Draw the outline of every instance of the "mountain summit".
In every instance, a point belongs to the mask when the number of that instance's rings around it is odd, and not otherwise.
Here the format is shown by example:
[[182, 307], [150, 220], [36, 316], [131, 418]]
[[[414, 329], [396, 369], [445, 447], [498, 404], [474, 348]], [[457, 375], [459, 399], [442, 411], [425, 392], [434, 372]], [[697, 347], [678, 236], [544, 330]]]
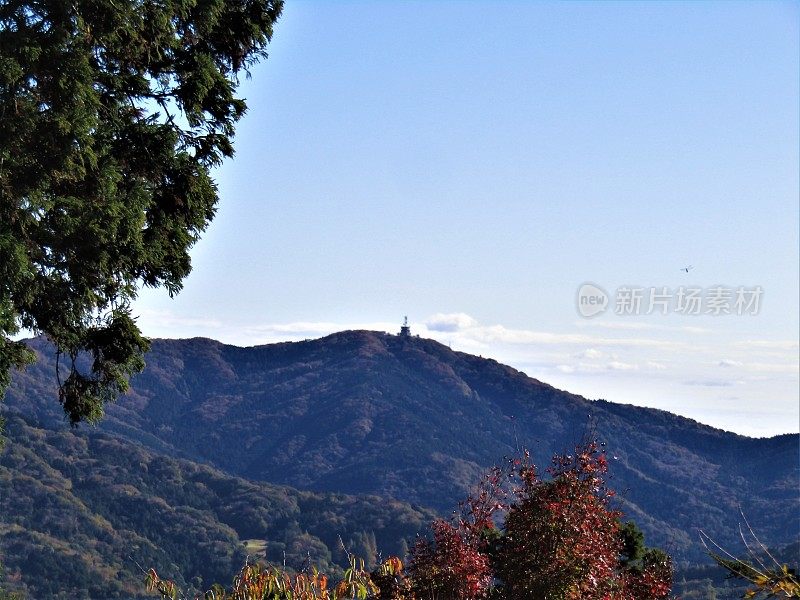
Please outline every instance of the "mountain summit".
[[[448, 512], [490, 466], [526, 446], [540, 464], [554, 453], [571, 447], [590, 430], [606, 443], [612, 460], [611, 471], [623, 510], [644, 529], [651, 544], [663, 546], [679, 558], [698, 559], [703, 553], [696, 533], [700, 527], [720, 542], [733, 544], [740, 506], [766, 543], [782, 544], [794, 541], [798, 527], [798, 435], [754, 439], [722, 431], [667, 412], [586, 399], [555, 388], [493, 360], [458, 352], [432, 340], [367, 331], [345, 331], [315, 340], [241, 348], [206, 339], [154, 340], [145, 371], [132, 380], [132, 391], [109, 409], [101, 429], [174, 456], [205, 462], [236, 476], [317, 491], [383, 495]], [[52, 427], [64, 422], [55, 399], [52, 349], [40, 339], [31, 343], [40, 355], [39, 363], [16, 376], [6, 399], [7, 406]]]

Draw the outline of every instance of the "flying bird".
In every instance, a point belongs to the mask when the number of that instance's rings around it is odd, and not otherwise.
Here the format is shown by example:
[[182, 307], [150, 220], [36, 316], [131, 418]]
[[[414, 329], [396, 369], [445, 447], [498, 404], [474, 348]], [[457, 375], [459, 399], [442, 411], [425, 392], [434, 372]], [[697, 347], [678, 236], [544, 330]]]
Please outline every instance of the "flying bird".
[[683, 267], [679, 270], [688, 273], [693, 267], [692, 265], [688, 265], [688, 266]]

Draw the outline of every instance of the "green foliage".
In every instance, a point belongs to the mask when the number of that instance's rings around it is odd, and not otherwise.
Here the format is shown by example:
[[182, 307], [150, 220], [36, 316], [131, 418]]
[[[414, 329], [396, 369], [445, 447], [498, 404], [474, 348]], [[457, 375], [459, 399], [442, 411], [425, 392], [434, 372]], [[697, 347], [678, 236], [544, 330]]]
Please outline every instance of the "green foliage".
[[[664, 552], [642, 549], [641, 536], [634, 526], [627, 526], [621, 534], [618, 513], [606, 505], [613, 494], [605, 485], [607, 462], [595, 443], [578, 446], [575, 455], [555, 456], [548, 481], [540, 479], [530, 461], [513, 460], [510, 473], [496, 468], [485, 476], [477, 491], [461, 504], [461, 513], [450, 521], [436, 519], [432, 524], [433, 540], [420, 539], [414, 547], [407, 572], [398, 557], [391, 557], [369, 573], [365, 562], [349, 554], [349, 567], [337, 585], [328, 587], [328, 578], [307, 564], [301, 573], [291, 574], [275, 566], [247, 565], [238, 573], [230, 590], [215, 585], [197, 600], [342, 600], [347, 599], [408, 600], [667, 600], [671, 589], [671, 561]], [[146, 575], [147, 588], [170, 600], [186, 598], [180, 587], [151, 570]], [[501, 531], [495, 535], [497, 517], [502, 516]], [[626, 549], [623, 540], [631, 542]]]
[[130, 305], [140, 286], [165, 287], [171, 295], [178, 291], [191, 266], [188, 252], [213, 217], [218, 193], [209, 171], [233, 153], [234, 126], [247, 109], [244, 101], [234, 95], [239, 76], [262, 57], [282, 8], [282, 0], [10, 0], [0, 3], [0, 394], [8, 384], [9, 371], [30, 361], [30, 353], [9, 338], [22, 327], [48, 335], [66, 359], [64, 378], [59, 377], [59, 399], [71, 423], [99, 420], [105, 404], [127, 389], [129, 375], [141, 371], [147, 344], [130, 314]]
[[[6, 590], [2, 587], [0, 587], [0, 600], [23, 600], [23, 595], [17, 592], [10, 592]], [[4, 572], [2, 564], [0, 562], [0, 584], [2, 584], [3, 576]]]
[[291, 570], [301, 570], [309, 561], [332, 576], [341, 576], [349, 564], [345, 548], [378, 547], [385, 555], [403, 552], [402, 539], [412, 540], [433, 516], [433, 512], [415, 509], [404, 503], [382, 498], [308, 492], [235, 478], [200, 464], [157, 455], [113, 437], [97, 433], [45, 430], [12, 415], [7, 421], [10, 442], [0, 458], [0, 551], [8, 569], [8, 589], [27, 590], [29, 597], [74, 600], [89, 598], [132, 598], [141, 590], [141, 578], [135, 563], [154, 567], [185, 590], [204, 590], [214, 581], [227, 581], [251, 552], [252, 558], [286, 565]]
[[[712, 559], [725, 570], [730, 578], [746, 581], [754, 586], [744, 592], [743, 598], [800, 598], [800, 579], [797, 568], [780, 562], [758, 538], [742, 514], [746, 527], [743, 531], [740, 525], [740, 534], [748, 553], [748, 558], [738, 558], [720, 546], [701, 531], [701, 538]], [[793, 558], [797, 561], [797, 553]]]
[[644, 539], [644, 535], [633, 521], [628, 521], [619, 526], [619, 534], [621, 541], [620, 563], [624, 566], [632, 565], [641, 560], [645, 552]]
[[9, 592], [4, 590], [0, 587], [0, 600], [23, 600], [24, 597], [19, 593], [15, 592]]

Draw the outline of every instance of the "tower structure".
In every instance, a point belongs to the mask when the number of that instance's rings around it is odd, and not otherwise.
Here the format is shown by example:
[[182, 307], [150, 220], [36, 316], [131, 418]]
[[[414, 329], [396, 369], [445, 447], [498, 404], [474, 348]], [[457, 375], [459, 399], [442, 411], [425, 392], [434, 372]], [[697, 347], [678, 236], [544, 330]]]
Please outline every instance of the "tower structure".
[[406, 338], [411, 336], [410, 326], [408, 324], [408, 319], [405, 315], [403, 325], [401, 326], [400, 333], [400, 337], [406, 337]]

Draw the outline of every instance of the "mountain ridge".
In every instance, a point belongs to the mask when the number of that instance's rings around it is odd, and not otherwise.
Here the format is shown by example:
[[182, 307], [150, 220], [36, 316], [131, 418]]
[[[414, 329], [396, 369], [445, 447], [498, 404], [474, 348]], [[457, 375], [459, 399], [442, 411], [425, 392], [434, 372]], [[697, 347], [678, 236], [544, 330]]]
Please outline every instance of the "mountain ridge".
[[[768, 542], [791, 543], [798, 529], [796, 453], [800, 436], [788, 434], [771, 438], [749, 438], [659, 410], [587, 399], [558, 389], [499, 362], [453, 350], [432, 340], [360, 330], [340, 332], [318, 339], [241, 348], [205, 338], [154, 340], [145, 371], [132, 379], [132, 391], [110, 408], [100, 428], [169, 454], [211, 464], [233, 475], [316, 491], [384, 495], [447, 513], [489, 466], [518, 451], [520, 442], [530, 448], [541, 465], [591, 431], [606, 442], [613, 457], [612, 470], [624, 510], [641, 524], [652, 543], [672, 548], [679, 559], [696, 559], [702, 554], [695, 529], [710, 531], [720, 542], [733, 541], [740, 504]], [[41, 341], [34, 343], [41, 361], [15, 379], [6, 401], [9, 407], [45, 420], [52, 427], [64, 422], [53, 394], [54, 380], [48, 346]]]

